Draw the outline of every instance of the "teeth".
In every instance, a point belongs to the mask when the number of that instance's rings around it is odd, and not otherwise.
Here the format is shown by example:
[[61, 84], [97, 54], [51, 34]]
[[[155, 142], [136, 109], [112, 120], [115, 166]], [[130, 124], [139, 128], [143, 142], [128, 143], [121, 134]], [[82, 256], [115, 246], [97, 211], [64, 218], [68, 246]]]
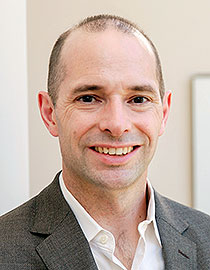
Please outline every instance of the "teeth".
[[116, 151], [115, 153], [115, 148], [109, 148], [109, 154], [111, 155], [115, 155]]
[[109, 153], [109, 149], [107, 148], [103, 148], [103, 152], [106, 154]]
[[116, 151], [116, 155], [122, 155], [123, 149], [121, 148], [117, 148]]
[[130, 153], [133, 149], [134, 148], [130, 146], [128, 149], [128, 153]]
[[127, 154], [128, 150], [126, 146], [124, 149], [123, 147], [123, 154]]
[[97, 152], [111, 155], [117, 155], [121, 156], [122, 155], [126, 155], [126, 154], [131, 152], [132, 150], [133, 152], [133, 147], [131, 146], [127, 147], [121, 148], [111, 148], [95, 147], [95, 149]]

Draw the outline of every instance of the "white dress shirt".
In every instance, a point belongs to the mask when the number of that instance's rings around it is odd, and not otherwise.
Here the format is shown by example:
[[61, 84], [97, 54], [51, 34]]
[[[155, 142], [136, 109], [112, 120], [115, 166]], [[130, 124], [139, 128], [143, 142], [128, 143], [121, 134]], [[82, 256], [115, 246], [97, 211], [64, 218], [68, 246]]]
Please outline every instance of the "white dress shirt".
[[[60, 184], [61, 190], [65, 199], [71, 208], [79, 223], [83, 232], [86, 237], [88, 241], [93, 255], [99, 270], [127, 270], [125, 266], [117, 259], [114, 254], [115, 248], [115, 240], [113, 235], [108, 231], [102, 228], [86, 211], [82, 206], [67, 189], [64, 183], [63, 178], [61, 173], [60, 178]], [[131, 270], [164, 270], [164, 263], [162, 255], [162, 247], [158, 230], [155, 218], [155, 207], [154, 192], [152, 187], [149, 181], [147, 179], [149, 196], [149, 201], [146, 220], [139, 223], [138, 228], [140, 236], [133, 261]]]

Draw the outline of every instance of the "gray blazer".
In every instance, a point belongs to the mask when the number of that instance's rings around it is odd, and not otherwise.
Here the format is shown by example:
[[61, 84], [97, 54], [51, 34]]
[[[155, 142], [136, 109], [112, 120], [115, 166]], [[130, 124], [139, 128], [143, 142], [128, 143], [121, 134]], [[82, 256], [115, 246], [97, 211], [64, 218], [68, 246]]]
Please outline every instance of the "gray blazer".
[[[46, 269], [55, 270], [98, 270], [87, 241], [73, 213], [66, 202], [61, 192], [58, 181], [59, 175], [58, 173], [53, 182], [37, 196], [21, 206], [0, 218], [0, 270], [42, 270]], [[163, 254], [165, 265], [165, 269], [172, 270], [179, 269], [188, 270], [194, 269], [205, 270], [210, 269], [210, 217], [202, 213], [181, 205], [163, 197], [155, 192], [156, 206], [156, 217], [161, 239], [163, 246]]]

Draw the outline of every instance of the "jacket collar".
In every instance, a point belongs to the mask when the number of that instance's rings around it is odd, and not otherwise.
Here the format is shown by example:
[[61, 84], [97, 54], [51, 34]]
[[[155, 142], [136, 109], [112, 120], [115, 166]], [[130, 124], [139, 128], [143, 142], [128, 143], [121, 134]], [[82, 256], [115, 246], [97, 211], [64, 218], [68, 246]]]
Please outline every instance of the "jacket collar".
[[165, 264], [165, 269], [171, 270], [180, 269], [197, 269], [196, 255], [196, 244], [188, 238], [187, 238], [185, 234], [189, 228], [189, 224], [185, 220], [182, 213], [179, 210], [178, 204], [168, 199], [163, 197], [156, 192], [155, 191], [156, 214], [156, 218], [161, 240], [163, 247], [163, 256]]
[[88, 243], [73, 213], [66, 202], [61, 192], [59, 185], [59, 172], [52, 183], [35, 198], [35, 202], [30, 232], [45, 239], [37, 246], [36, 250], [48, 269], [54, 270], [67, 269], [75, 270], [82, 269], [87, 269], [96, 270], [97, 268]]

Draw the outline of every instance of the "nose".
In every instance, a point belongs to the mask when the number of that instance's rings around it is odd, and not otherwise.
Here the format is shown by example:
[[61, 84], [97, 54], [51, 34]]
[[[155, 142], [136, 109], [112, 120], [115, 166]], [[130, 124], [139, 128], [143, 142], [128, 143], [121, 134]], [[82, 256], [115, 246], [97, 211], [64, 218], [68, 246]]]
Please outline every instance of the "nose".
[[131, 122], [129, 118], [128, 112], [128, 108], [127, 108], [125, 103], [118, 98], [116, 97], [111, 101], [107, 103], [104, 107], [104, 110], [100, 113], [102, 113], [99, 123], [99, 127], [101, 131], [110, 133], [113, 137], [121, 137], [125, 132], [129, 132], [131, 128]]

